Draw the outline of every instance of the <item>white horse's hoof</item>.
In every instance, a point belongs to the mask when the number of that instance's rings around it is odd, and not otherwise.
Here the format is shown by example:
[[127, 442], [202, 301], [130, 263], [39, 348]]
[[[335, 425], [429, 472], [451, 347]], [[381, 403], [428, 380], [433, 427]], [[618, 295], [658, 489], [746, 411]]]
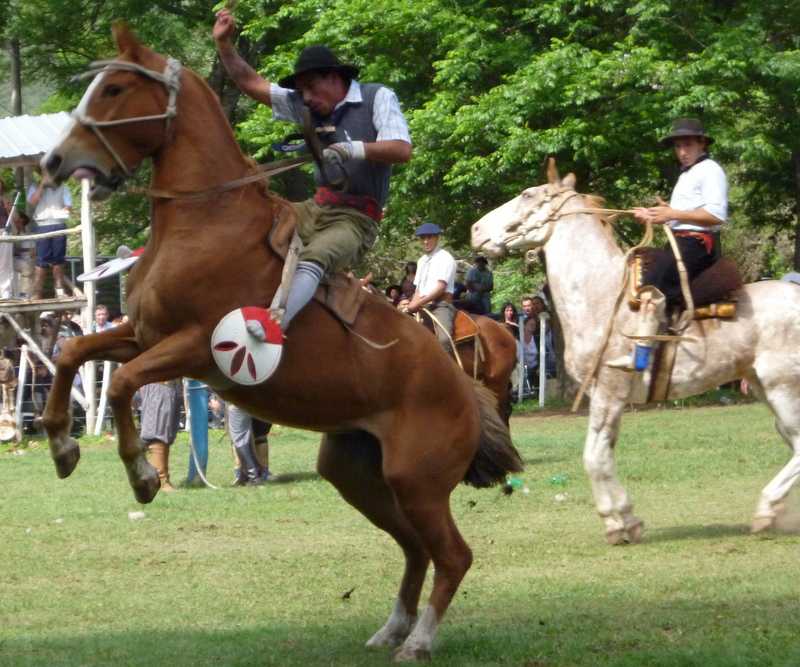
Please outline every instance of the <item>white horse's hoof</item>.
[[758, 534], [772, 529], [775, 524], [775, 516], [763, 516], [761, 517], [755, 517], [751, 525], [751, 534]]
[[400, 633], [396, 633], [385, 631], [381, 629], [367, 641], [365, 645], [367, 649], [395, 648], [400, 646], [405, 640], [408, 633], [404, 635]]
[[606, 531], [606, 539], [607, 543], [611, 546], [617, 546], [626, 543], [626, 533], [625, 529], [619, 528], [621, 529], [614, 529]]
[[644, 522], [636, 518], [635, 522], [626, 527], [627, 541], [632, 544], [637, 544], [641, 542], [643, 531], [644, 533]]
[[394, 662], [408, 662], [431, 661], [431, 654], [430, 650], [419, 648], [400, 647], [394, 654], [393, 659]]

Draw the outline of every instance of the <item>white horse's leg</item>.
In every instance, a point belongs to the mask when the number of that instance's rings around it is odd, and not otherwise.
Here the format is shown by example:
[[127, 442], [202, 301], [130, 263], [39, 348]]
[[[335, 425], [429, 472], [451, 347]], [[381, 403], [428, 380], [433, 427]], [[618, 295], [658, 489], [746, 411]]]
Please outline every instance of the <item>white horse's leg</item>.
[[614, 545], [627, 541], [636, 543], [640, 541], [644, 523], [633, 514], [633, 507], [627, 492], [616, 477], [614, 453], [614, 448], [618, 434], [621, 415], [624, 406], [623, 402], [594, 395], [592, 399], [587, 436], [583, 456], [584, 467], [590, 480], [597, 510], [605, 525], [607, 542]]
[[800, 475], [800, 396], [792, 385], [788, 383], [765, 391], [766, 400], [775, 415], [775, 427], [792, 451], [792, 456], [789, 461], [762, 491], [757, 506], [751, 529], [754, 533], [773, 528], [777, 517], [783, 509], [783, 502]]

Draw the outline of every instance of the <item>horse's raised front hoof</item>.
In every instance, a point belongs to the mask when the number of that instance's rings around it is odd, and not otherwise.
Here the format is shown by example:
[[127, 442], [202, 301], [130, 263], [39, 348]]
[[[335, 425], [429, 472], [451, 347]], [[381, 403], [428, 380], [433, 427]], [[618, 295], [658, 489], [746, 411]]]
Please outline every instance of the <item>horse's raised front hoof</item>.
[[80, 459], [80, 449], [76, 441], [71, 438], [69, 444], [66, 448], [62, 448], [59, 454], [53, 457], [54, 464], [56, 469], [57, 475], [60, 479], [68, 478], [75, 469]]
[[131, 480], [131, 486], [135, 497], [138, 502], [144, 504], [150, 503], [156, 496], [160, 488], [160, 482], [157, 471], [152, 466], [148, 466], [152, 469], [152, 475], [148, 474], [144, 476], [139, 480], [135, 481]]
[[394, 652], [393, 659], [394, 662], [408, 662], [431, 661], [431, 654], [430, 650], [419, 648], [410, 648], [403, 646]]
[[762, 516], [760, 517], [755, 517], [751, 525], [751, 534], [758, 534], [773, 529], [775, 525], [775, 516]]
[[644, 530], [644, 522], [636, 518], [635, 522], [626, 527], [627, 541], [632, 544], [637, 544], [641, 542], [642, 537]]

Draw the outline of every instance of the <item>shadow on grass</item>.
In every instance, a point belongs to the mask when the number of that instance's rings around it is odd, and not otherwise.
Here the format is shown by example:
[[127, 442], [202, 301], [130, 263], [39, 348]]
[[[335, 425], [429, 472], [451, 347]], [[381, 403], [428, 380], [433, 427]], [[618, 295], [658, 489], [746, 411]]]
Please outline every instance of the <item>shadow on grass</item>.
[[[556, 665], [625, 667], [724, 666], [754, 667], [796, 664], [799, 653], [794, 643], [794, 596], [751, 599], [735, 605], [729, 602], [676, 600], [666, 608], [662, 602], [639, 600], [634, 610], [623, 604], [616, 610], [605, 600], [592, 599], [583, 588], [564, 589], [544, 607], [518, 591], [492, 610], [461, 605], [453, 620], [443, 625], [434, 647], [435, 664], [442, 666], [531, 665]], [[179, 615], [170, 621], [170, 627], [149, 627], [142, 623], [123, 631], [98, 630], [68, 636], [58, 635], [35, 639], [20, 633], [0, 643], [0, 664], [18, 667], [123, 665], [127, 667], [230, 665], [278, 665], [282, 667], [328, 665], [369, 666], [390, 664], [390, 649], [369, 651], [362, 645], [381, 622], [370, 614], [356, 618], [311, 622], [306, 618], [294, 623], [220, 619], [221, 623], [236, 622], [236, 629], [219, 628], [216, 623], [203, 628]], [[718, 625], [720, 614], [725, 616], [724, 628]], [[769, 627], [763, 626], [763, 618], [771, 618]]]
[[295, 482], [310, 481], [314, 481], [322, 479], [320, 475], [317, 472], [308, 471], [304, 472], [277, 474], [274, 478], [270, 479], [269, 484], [286, 484]]
[[716, 538], [736, 536], [750, 536], [750, 528], [748, 524], [712, 524], [704, 525], [677, 526], [659, 529], [646, 530], [644, 541], [650, 543], [669, 542], [683, 540], [706, 540], [710, 538]]
[[566, 455], [560, 456], [551, 455], [545, 456], [527, 457], [523, 456], [523, 462], [526, 466], [531, 465], [542, 465], [562, 462], [567, 461], [571, 462], [574, 458], [570, 455], [564, 454]]

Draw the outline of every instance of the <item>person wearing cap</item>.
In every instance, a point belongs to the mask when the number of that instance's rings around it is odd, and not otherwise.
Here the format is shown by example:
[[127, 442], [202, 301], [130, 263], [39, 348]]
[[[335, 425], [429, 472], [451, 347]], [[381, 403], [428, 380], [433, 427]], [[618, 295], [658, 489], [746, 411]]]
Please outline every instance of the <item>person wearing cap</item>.
[[484, 257], [479, 255], [474, 257], [474, 264], [467, 273], [466, 278], [466, 287], [467, 293], [465, 301], [466, 301], [469, 311], [481, 315], [488, 315], [491, 311], [491, 293], [493, 290], [493, 275], [491, 271], [488, 267], [488, 260]]
[[[358, 68], [342, 62], [324, 45], [309, 46], [300, 53], [292, 73], [275, 84], [263, 78], [240, 57], [232, 42], [236, 24], [229, 9], [223, 9], [217, 14], [213, 34], [221, 62], [239, 89], [248, 96], [271, 107], [275, 119], [302, 123], [304, 108], [308, 109], [316, 128], [326, 130], [319, 136], [324, 148], [322, 157], [326, 172], [341, 180], [343, 189], [334, 189], [324, 179], [324, 175], [315, 169], [317, 189], [313, 198], [294, 205], [298, 222], [298, 232], [305, 245], [289, 292], [282, 326], [285, 330], [294, 316], [311, 298], [324, 274], [342, 270], [357, 263], [374, 243], [388, 194], [392, 165], [406, 162], [411, 158], [412, 148], [408, 127], [395, 93], [384, 85], [357, 82]], [[248, 329], [259, 339], [259, 323], [248, 323]]]
[[[661, 140], [661, 146], [672, 148], [680, 166], [680, 174], [668, 204], [659, 198], [656, 206], [634, 208], [634, 216], [639, 223], [667, 224], [672, 230], [690, 281], [712, 265], [719, 256], [718, 235], [727, 218], [728, 196], [727, 178], [721, 166], [709, 157], [708, 150], [714, 139], [706, 133], [700, 120], [680, 117], [673, 122], [671, 132]], [[649, 266], [644, 277], [645, 285], [640, 291], [646, 298], [639, 313], [636, 336], [651, 336], [657, 334], [666, 306], [684, 306], [676, 258], [668, 243], [663, 253]], [[629, 370], [634, 368], [632, 357], [628, 356], [608, 363], [613, 367]]]
[[415, 289], [413, 297], [405, 305], [401, 304], [401, 309], [413, 314], [424, 308], [428, 310], [436, 320], [434, 327], [438, 339], [446, 351], [453, 353], [451, 339], [455, 314], [455, 309], [452, 304], [457, 265], [452, 255], [440, 245], [441, 229], [437, 224], [427, 222], [416, 228], [415, 233], [422, 243], [425, 254], [417, 261], [417, 270], [414, 281]]

